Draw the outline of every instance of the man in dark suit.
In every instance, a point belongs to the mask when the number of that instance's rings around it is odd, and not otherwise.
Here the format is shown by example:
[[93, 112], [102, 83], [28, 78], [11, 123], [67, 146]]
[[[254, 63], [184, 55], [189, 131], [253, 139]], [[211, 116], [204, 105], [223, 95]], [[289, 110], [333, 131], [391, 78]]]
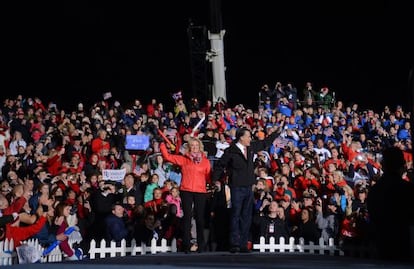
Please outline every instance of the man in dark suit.
[[412, 205], [414, 194], [414, 185], [413, 183], [403, 179], [402, 175], [405, 170], [405, 162], [403, 153], [399, 148], [391, 147], [383, 150], [383, 157], [382, 168], [384, 172], [382, 176], [369, 192], [367, 198], [367, 205], [371, 223], [370, 223], [378, 258], [383, 259], [397, 261], [405, 261], [414, 260], [410, 246], [410, 229], [414, 224], [414, 211]]
[[252, 141], [252, 135], [250, 130], [244, 127], [237, 130], [235, 140], [225, 151], [223, 155], [214, 167], [213, 176], [213, 181], [219, 180], [225, 173], [228, 178], [228, 182], [231, 192], [231, 209], [230, 232], [230, 252], [250, 252], [247, 246], [253, 212], [253, 193], [252, 186], [256, 181], [256, 177], [254, 172], [255, 166], [253, 158], [254, 154], [269, 147], [277, 136], [279, 132], [273, 132], [270, 136], [263, 140]]

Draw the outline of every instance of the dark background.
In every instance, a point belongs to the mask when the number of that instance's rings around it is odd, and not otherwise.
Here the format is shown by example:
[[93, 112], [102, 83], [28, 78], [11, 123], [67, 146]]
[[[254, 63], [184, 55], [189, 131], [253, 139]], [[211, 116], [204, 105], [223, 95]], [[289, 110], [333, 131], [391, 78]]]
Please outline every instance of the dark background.
[[[46, 102], [55, 100], [60, 108], [73, 109], [79, 100], [88, 104], [102, 98], [102, 93], [111, 91], [115, 99], [125, 104], [137, 97], [148, 103], [153, 96], [167, 105], [172, 105], [171, 93], [182, 90], [186, 99], [192, 98], [189, 44], [187, 34], [190, 19], [196, 25], [209, 25], [209, 1], [97, 1], [65, 1], [50, 3], [1, 3], [3, 17], [1, 98], [14, 97], [19, 93], [29, 96], [39, 96]], [[409, 83], [409, 73], [413, 60], [413, 48], [412, 9], [406, 4], [395, 1], [293, 1], [222, 1], [222, 14], [223, 27], [226, 31], [224, 38], [227, 92], [228, 102], [232, 104], [243, 103], [249, 106], [257, 106], [258, 91], [264, 83], [274, 86], [277, 81], [294, 83], [301, 94], [305, 81], [312, 81], [317, 89], [326, 86], [336, 93], [337, 98], [349, 103], [356, 102], [365, 107], [380, 109], [385, 105], [410, 107], [412, 98]]]

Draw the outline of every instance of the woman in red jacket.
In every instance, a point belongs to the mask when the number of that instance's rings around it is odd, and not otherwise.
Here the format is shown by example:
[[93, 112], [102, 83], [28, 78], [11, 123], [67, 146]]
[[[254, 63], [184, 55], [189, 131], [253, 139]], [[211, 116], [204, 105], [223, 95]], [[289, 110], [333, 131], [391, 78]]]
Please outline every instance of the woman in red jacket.
[[183, 208], [183, 248], [184, 252], [188, 253], [191, 246], [190, 243], [191, 238], [190, 234], [191, 228], [191, 219], [193, 215], [193, 203], [194, 205], [194, 215], [196, 223], [197, 237], [198, 252], [200, 252], [204, 249], [205, 241], [203, 235], [205, 210], [207, 198], [207, 192], [206, 185], [211, 182], [211, 166], [209, 160], [205, 157], [203, 144], [198, 138], [190, 137], [186, 151], [183, 155], [170, 154], [164, 142], [160, 144], [160, 150], [165, 160], [181, 167], [182, 178], [180, 188], [180, 192]]

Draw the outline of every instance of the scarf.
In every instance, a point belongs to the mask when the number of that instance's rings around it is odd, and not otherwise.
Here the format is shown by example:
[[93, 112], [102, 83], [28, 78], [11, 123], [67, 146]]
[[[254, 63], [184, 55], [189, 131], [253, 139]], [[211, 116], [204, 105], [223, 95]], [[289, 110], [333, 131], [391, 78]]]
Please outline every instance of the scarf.
[[193, 152], [189, 154], [190, 159], [195, 163], [198, 164], [201, 162], [202, 158], [202, 154], [203, 153], [199, 152], [196, 153]]

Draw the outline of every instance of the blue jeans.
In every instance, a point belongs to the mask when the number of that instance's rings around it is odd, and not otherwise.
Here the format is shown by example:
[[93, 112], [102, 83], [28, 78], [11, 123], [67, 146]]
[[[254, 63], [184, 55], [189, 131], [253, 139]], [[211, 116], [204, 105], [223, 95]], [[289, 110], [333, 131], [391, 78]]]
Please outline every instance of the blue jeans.
[[230, 245], [236, 247], [245, 248], [247, 245], [252, 220], [253, 210], [253, 192], [251, 186], [236, 187], [232, 186], [231, 188], [231, 202], [232, 206], [231, 210], [230, 233]]

